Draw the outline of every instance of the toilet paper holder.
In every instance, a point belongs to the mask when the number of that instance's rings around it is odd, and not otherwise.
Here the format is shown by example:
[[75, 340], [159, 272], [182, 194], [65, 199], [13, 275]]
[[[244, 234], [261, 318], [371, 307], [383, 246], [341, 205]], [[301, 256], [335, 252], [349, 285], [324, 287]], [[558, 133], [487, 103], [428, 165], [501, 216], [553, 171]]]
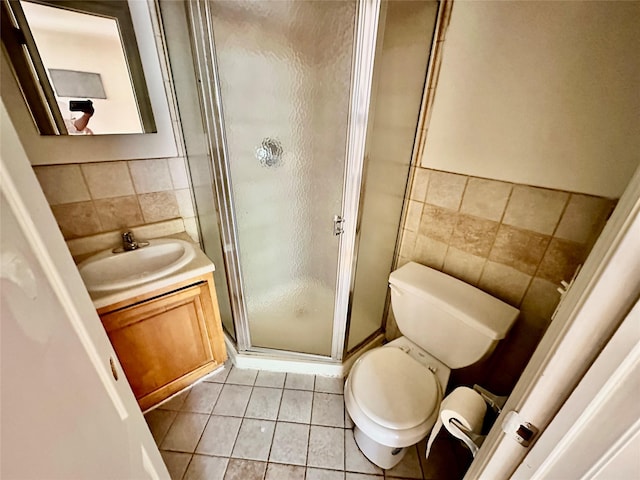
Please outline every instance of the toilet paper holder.
[[[475, 457], [479, 449], [486, 438], [487, 435], [478, 434], [468, 430], [455, 418], [452, 418], [448, 420], [450, 428], [457, 433], [463, 442], [469, 449], [474, 457]], [[472, 389], [479, 394], [496, 415], [500, 414], [507, 400], [508, 396], [499, 396], [492, 393], [478, 385], [474, 385]]]

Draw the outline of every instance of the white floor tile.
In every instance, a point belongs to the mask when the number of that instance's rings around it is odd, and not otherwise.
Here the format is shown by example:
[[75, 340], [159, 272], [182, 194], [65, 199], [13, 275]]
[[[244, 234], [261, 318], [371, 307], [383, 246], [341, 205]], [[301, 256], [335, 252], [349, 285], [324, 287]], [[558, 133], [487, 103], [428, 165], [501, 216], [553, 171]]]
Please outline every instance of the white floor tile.
[[208, 420], [208, 415], [194, 413], [180, 412], [177, 416], [166, 435], [161, 445], [161, 449], [188, 452], [194, 452], [197, 444]]
[[212, 415], [207, 424], [195, 451], [201, 454], [223, 456], [228, 457], [231, 455], [243, 418]]
[[283, 390], [263, 387], [254, 387], [251, 395], [245, 415], [245, 417], [270, 420], [276, 420], [278, 415], [279, 408]]
[[252, 386], [255, 382], [258, 372], [257, 370], [249, 369], [239, 369], [233, 366], [227, 378], [225, 383], [228, 384], [245, 385]]
[[315, 375], [289, 373], [286, 375], [285, 388], [288, 389], [307, 390], [312, 391], [314, 388]]
[[244, 414], [253, 388], [248, 386], [233, 385], [225, 384], [222, 390], [212, 413], [220, 415], [237, 416], [242, 417]]
[[314, 392], [313, 397], [313, 402], [311, 423], [315, 425], [330, 426], [344, 428], [344, 400], [342, 395]]
[[327, 393], [343, 394], [344, 379], [340, 377], [328, 377], [316, 375], [315, 380], [315, 385], [314, 390], [318, 392]]
[[310, 431], [309, 445], [307, 463], [308, 466], [330, 469], [344, 470], [344, 430], [339, 428], [318, 426], [312, 425]]
[[283, 388], [284, 386], [286, 374], [283, 372], [279, 372], [259, 371], [255, 382], [255, 386], [268, 387], [279, 388]]
[[301, 423], [310, 423], [312, 406], [313, 392], [309, 391], [295, 390], [288, 390], [284, 389], [282, 399], [278, 416], [278, 420], [281, 421]]
[[181, 411], [185, 411], [199, 413], [203, 413], [210, 414], [217, 400], [222, 389], [222, 385], [217, 383], [201, 382], [193, 387], [181, 407]]
[[305, 480], [305, 467], [300, 466], [277, 464], [268, 464], [266, 473], [265, 480]]
[[185, 480], [223, 480], [229, 459], [227, 458], [199, 455], [194, 455], [183, 478]]
[[298, 465], [305, 465], [306, 461], [309, 435], [309, 425], [279, 422], [276, 425], [274, 437], [269, 459], [270, 462], [282, 463]]
[[244, 418], [232, 453], [232, 457], [252, 460], [267, 461], [271, 447], [275, 426], [275, 422], [260, 420], [248, 419]]

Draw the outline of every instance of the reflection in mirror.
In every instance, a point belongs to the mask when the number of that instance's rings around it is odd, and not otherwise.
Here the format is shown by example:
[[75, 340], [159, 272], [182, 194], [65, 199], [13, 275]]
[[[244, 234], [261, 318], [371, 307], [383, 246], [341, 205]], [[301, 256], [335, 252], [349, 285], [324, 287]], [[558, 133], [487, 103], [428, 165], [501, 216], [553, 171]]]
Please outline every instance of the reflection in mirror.
[[[4, 0], [3, 5], [3, 18], [9, 12], [14, 23], [8, 27], [14, 35], [6, 34], [7, 20], [3, 19], [3, 43], [8, 53], [35, 122], [41, 134], [67, 134], [71, 135], [149, 133], [156, 131], [132, 24], [126, 0], [84, 1]], [[18, 45], [10, 45], [14, 40]]]

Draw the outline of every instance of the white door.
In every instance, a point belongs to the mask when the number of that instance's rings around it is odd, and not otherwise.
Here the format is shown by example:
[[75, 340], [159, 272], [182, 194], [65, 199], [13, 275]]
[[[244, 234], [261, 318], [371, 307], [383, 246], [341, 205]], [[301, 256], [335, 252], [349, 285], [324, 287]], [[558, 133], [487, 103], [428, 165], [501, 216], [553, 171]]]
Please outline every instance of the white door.
[[[0, 477], [8, 479], [133, 479], [168, 478], [168, 474], [87, 293], [82, 283], [2, 103], [2, 142], [0, 160], [1, 193], [0, 198], [0, 334], [1, 389], [0, 398]], [[110, 359], [114, 362], [120, 380], [115, 380], [111, 372]]]
[[529, 480], [549, 478], [576, 479], [640, 479], [640, 403], [637, 398], [640, 394], [640, 301], [635, 306], [571, 395], [512, 476], [513, 480]]

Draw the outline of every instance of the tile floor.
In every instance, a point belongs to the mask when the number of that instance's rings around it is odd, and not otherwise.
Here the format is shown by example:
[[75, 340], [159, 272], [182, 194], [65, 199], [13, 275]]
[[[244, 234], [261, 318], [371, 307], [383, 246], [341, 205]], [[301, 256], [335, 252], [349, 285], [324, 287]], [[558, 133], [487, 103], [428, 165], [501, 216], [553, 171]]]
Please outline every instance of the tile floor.
[[392, 469], [384, 471], [367, 460], [359, 450], [354, 440], [351, 421], [344, 408], [342, 379], [307, 375], [236, 369], [227, 364], [224, 369], [144, 415], [173, 480], [216, 479], [239, 480], [380, 480], [384, 478], [403, 479], [457, 479], [463, 476], [464, 461], [457, 459], [447, 441], [436, 441], [429, 462], [424, 461], [424, 442], [411, 448], [401, 463]]

